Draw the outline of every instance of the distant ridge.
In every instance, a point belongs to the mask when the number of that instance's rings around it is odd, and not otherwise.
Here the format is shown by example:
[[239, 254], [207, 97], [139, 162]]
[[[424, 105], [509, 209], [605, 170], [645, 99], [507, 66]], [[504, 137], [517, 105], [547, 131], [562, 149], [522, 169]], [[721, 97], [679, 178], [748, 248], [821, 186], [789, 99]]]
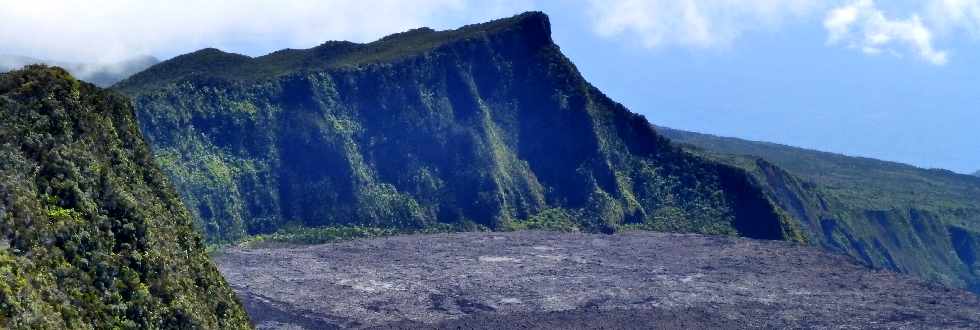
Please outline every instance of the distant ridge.
[[159, 60], [151, 56], [142, 56], [115, 63], [83, 63], [45, 60], [22, 56], [12, 55], [0, 55], [0, 72], [15, 70], [31, 64], [44, 64], [63, 68], [77, 78], [94, 84], [100, 87], [107, 87], [116, 83], [159, 62]]
[[905, 164], [811, 150], [772, 143], [751, 141], [657, 127], [658, 132], [687, 147], [689, 151], [744, 168], [766, 183], [771, 193], [785, 209], [809, 229], [811, 239], [827, 248], [849, 254], [873, 266], [915, 274], [951, 285], [968, 288], [975, 292], [980, 292], [980, 211], [980, 178], [939, 169], [924, 169]]
[[[944, 200], [953, 200], [962, 205], [980, 207], [976, 203], [980, 198], [980, 182], [964, 175], [942, 169], [925, 169], [906, 164], [864, 157], [850, 156], [834, 153], [807, 149], [768, 142], [754, 141], [672, 129], [658, 126], [658, 131], [675, 141], [705, 149], [730, 154], [747, 155], [761, 157], [802, 177], [814, 182], [851, 190], [860, 190], [873, 187], [885, 190], [902, 205], [929, 203], [934, 199], [925, 199], [916, 192], [933, 191]], [[891, 207], [899, 204], [889, 204], [885, 201], [880, 201], [879, 207]], [[863, 199], [868, 195], [858, 194], [856, 198]]]

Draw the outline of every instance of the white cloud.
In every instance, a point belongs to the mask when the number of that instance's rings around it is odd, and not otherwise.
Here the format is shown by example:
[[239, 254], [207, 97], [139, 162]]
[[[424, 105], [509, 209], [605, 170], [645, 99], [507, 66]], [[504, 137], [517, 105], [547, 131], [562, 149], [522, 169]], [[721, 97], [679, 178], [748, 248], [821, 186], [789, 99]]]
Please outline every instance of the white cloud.
[[925, 18], [938, 33], [945, 34], [950, 34], [959, 31], [964, 31], [976, 38], [980, 36], [980, 0], [933, 0], [927, 5]]
[[[163, 58], [207, 47], [257, 55], [283, 48], [307, 48], [328, 40], [370, 41], [384, 35], [426, 25], [445, 28], [511, 15], [535, 6], [532, 0], [192, 0], [145, 1], [125, 0], [0, 0], [0, 53], [71, 62], [112, 62], [140, 55], [152, 55]], [[889, 9], [902, 8], [892, 1], [848, 0], [589, 0], [562, 5], [573, 8], [580, 5], [591, 14], [593, 28], [600, 37], [627, 40], [649, 48], [672, 46], [703, 48], [729, 47], [746, 34], [756, 31], [777, 29], [787, 24], [818, 24], [823, 17], [829, 44], [855, 48], [869, 54], [912, 54], [934, 64], [947, 63], [948, 52], [933, 45], [939, 39], [946, 41], [964, 33], [980, 40], [980, 0], [934, 0], [906, 3], [903, 8], [912, 12], [897, 20]], [[876, 4], [894, 6], [880, 9]]]
[[[741, 36], [753, 31], [782, 28], [785, 24], [809, 24], [823, 19], [823, 26], [827, 34], [826, 44], [854, 48], [868, 55], [889, 54], [902, 57], [910, 55], [933, 65], [945, 65], [949, 59], [949, 51], [937, 46], [937, 40], [950, 41], [963, 33], [980, 40], [980, 0], [882, 1], [878, 3], [872, 0], [589, 0], [594, 31], [601, 37], [634, 41], [646, 48], [669, 47], [713, 48], [732, 46]], [[895, 12], [904, 13], [897, 18]]]
[[867, 54], [875, 55], [885, 52], [900, 56], [905, 51], [910, 51], [920, 58], [935, 65], [943, 65], [947, 63], [947, 52], [934, 48], [933, 41], [933, 32], [924, 24], [918, 13], [906, 19], [890, 19], [876, 6], [873, 0], [857, 0], [852, 3], [835, 8], [828, 13], [824, 21], [824, 26], [828, 33], [828, 43], [832, 45], [843, 44], [852, 48], [859, 49]]
[[590, 0], [592, 17], [595, 30], [600, 36], [637, 38], [642, 46], [652, 48], [667, 45], [689, 46], [698, 48], [727, 47], [743, 34], [749, 31], [774, 28], [787, 20], [802, 18], [828, 5], [825, 0]]
[[144, 1], [111, 0], [2, 0], [0, 4], [0, 52], [65, 61], [114, 61], [144, 54], [166, 57], [206, 47], [214, 47], [256, 55], [285, 47], [307, 48], [328, 40], [369, 41], [388, 34], [464, 16], [470, 19], [487, 15], [513, 15], [518, 7], [527, 6], [511, 0], [480, 1], [452, 0], [213, 0], [206, 1], [188, 0]]

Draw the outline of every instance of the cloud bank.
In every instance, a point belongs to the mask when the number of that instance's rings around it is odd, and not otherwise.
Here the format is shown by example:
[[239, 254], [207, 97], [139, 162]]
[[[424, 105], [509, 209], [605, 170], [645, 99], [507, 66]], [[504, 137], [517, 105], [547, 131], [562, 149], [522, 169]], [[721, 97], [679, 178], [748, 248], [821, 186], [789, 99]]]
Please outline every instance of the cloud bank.
[[[164, 58], [206, 47], [214, 47], [250, 55], [259, 55], [283, 48], [307, 48], [329, 40], [371, 41], [385, 35], [421, 26], [436, 24], [435, 28], [447, 28], [509, 15], [536, 7], [534, 0], [179, 0], [156, 1], [102, 0], [48, 0], [14, 1], [0, 1], [0, 54], [19, 55], [64, 62], [114, 63], [146, 54]], [[562, 2], [561, 9], [589, 17], [592, 31], [600, 37], [632, 43], [644, 48], [681, 47], [699, 49], [734, 47], [740, 39], [751, 33], [776, 31], [790, 24], [814, 24], [827, 34], [812, 41], [855, 50], [870, 55], [886, 54], [919, 59], [926, 63], [944, 65], [955, 55], [947, 43], [956, 38], [980, 41], [980, 0], [875, 1], [871, 0], [582, 0]]]
[[110, 0], [43, 0], [21, 1], [0, 1], [0, 53], [20, 55], [61, 61], [84, 62], [113, 62], [148, 54], [166, 57], [207, 47], [214, 47], [256, 55], [283, 48], [307, 48], [329, 40], [370, 41], [388, 34], [460, 17], [486, 19], [496, 15], [511, 15], [512, 9], [524, 6], [516, 1], [415, 0], [411, 1], [393, 0], [211, 0], [207, 1], [185, 0], [144, 1]]
[[[786, 24], [805, 22], [821, 18], [826, 35], [825, 44], [855, 49], [869, 55], [888, 54], [902, 57], [909, 55], [935, 65], [943, 65], [948, 62], [949, 52], [936, 46], [938, 38], [953, 38], [962, 32], [980, 40], [980, 0], [930, 0], [902, 6], [891, 2], [881, 2], [892, 6], [884, 9], [872, 0], [590, 0], [591, 17], [594, 31], [601, 37], [634, 41], [644, 48], [654, 48], [675, 46], [697, 48], [730, 47], [746, 33], [763, 30], [775, 30]], [[907, 16], [897, 17], [894, 12], [911, 11]]]
[[937, 32], [942, 35], [954, 34], [957, 32], [964, 32], [974, 38], [980, 38], [980, 0], [931, 0], [924, 11], [926, 18]]
[[820, 0], [590, 0], [594, 29], [600, 36], [609, 37], [623, 36], [632, 39], [638, 40], [643, 47], [652, 48], [663, 46], [689, 46], [701, 48], [728, 47], [744, 33], [755, 30], [776, 28], [787, 20], [798, 19], [807, 16], [824, 7], [824, 1]]
[[925, 26], [918, 14], [914, 14], [908, 19], [888, 19], [881, 10], [877, 8], [873, 0], [858, 0], [853, 3], [836, 8], [829, 12], [824, 21], [824, 26], [828, 33], [828, 43], [832, 45], [839, 44], [845, 44], [849, 47], [859, 49], [867, 54], [876, 55], [886, 51], [895, 55], [901, 54], [903, 47], [923, 60], [936, 65], [943, 65], [947, 63], [947, 52], [935, 49], [931, 30]]

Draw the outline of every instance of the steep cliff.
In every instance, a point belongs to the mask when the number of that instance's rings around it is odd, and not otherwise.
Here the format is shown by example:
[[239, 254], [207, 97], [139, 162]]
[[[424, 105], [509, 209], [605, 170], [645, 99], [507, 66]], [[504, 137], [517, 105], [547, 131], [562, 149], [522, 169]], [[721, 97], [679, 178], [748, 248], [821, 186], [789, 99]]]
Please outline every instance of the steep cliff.
[[907, 165], [864, 158], [852, 157], [768, 143], [721, 137], [662, 128], [657, 131], [689, 148], [692, 152], [745, 169], [756, 177], [771, 198], [799, 222], [811, 241], [828, 249], [848, 254], [869, 265], [912, 274], [946, 284], [980, 292], [980, 214], [980, 179], [941, 170], [926, 170]]
[[247, 316], [206, 254], [200, 236], [193, 231], [192, 219], [151, 157], [150, 150], [141, 137], [129, 99], [76, 80], [62, 69], [32, 65], [24, 70], [0, 74], [0, 328], [21, 329], [214, 328], [249, 328]]
[[123, 81], [115, 87], [133, 96], [142, 129], [155, 149], [158, 161], [172, 179], [211, 241], [235, 240], [250, 234], [273, 232], [286, 226], [354, 226], [417, 230], [439, 228], [448, 230], [554, 228], [607, 232], [627, 228], [734, 235], [768, 239], [802, 239], [799, 233], [742, 169], [691, 156], [660, 137], [643, 117], [632, 113], [591, 86], [551, 40], [548, 18], [539, 12], [448, 31], [417, 29], [365, 44], [330, 42], [307, 50], [285, 50], [255, 58], [208, 49], [174, 58]]

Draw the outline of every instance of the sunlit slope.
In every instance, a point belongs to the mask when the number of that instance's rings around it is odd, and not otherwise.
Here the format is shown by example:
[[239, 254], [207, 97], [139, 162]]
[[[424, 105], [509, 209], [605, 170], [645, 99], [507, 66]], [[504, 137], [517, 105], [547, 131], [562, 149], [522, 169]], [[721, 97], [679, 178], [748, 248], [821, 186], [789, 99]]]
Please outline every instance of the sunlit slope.
[[151, 157], [150, 150], [141, 137], [130, 102], [125, 97], [76, 80], [60, 68], [37, 66], [0, 75], [0, 328], [21, 329], [146, 329], [173, 328], [188, 329], [249, 328], [247, 316], [206, 254], [199, 234], [195, 233], [191, 217]]

